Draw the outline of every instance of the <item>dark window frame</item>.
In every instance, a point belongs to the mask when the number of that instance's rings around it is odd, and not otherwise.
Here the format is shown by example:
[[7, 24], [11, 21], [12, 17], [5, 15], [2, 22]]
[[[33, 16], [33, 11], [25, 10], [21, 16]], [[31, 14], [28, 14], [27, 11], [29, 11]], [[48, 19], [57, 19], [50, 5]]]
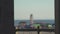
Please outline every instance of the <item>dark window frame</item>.
[[[6, 26], [4, 27], [0, 27], [0, 34], [6, 34], [4, 33], [9, 34], [15, 34], [15, 29], [13, 21], [14, 23], [14, 0], [0, 0], [0, 17], [1, 15], [0, 20], [0, 26]], [[59, 25], [60, 20], [59, 22], [60, 18], [59, 20], [60, 16], [59, 18], [60, 14], [59, 16], [60, 11], [59, 13], [60, 9], [59, 11], [60, 7], [60, 4], [59, 6], [60, 1], [59, 0], [55, 0], [55, 23], [56, 25], [55, 30], [55, 34], [59, 34], [60, 32], [59, 33], [60, 27], [59, 28], [60, 23]], [[8, 23], [9, 21], [13, 23]], [[6, 30], [8, 31], [3, 31]], [[6, 4], [5, 5], [5, 3], [6, 3]], [[6, 8], [6, 7], [7, 7], [8, 8]], [[5, 9], [5, 12], [4, 10]], [[7, 10], [8, 10], [8, 11], [7, 12]], [[7, 18], [4, 18], [5, 17]], [[5, 23], [4, 24], [4, 22], [5, 22]], [[4, 7], [5, 7], [5, 8], [4, 8]]]

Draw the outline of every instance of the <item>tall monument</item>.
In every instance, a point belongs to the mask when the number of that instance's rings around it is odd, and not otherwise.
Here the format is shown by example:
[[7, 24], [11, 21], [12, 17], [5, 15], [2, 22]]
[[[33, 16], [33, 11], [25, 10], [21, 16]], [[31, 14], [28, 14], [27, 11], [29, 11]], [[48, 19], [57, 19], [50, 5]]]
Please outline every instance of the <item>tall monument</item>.
[[33, 24], [33, 15], [31, 13], [30, 18], [30, 24]]

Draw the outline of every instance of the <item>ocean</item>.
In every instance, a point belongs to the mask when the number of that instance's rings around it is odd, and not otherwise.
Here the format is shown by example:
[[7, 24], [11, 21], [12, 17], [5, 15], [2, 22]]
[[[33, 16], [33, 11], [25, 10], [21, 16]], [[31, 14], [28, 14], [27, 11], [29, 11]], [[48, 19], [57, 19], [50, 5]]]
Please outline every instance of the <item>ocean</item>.
[[[46, 23], [55, 24], [55, 20], [34, 20], [34, 22], [39, 23]], [[27, 23], [25, 24], [30, 24], [30, 20], [14, 20], [14, 26], [17, 26], [19, 22], [24, 21]]]

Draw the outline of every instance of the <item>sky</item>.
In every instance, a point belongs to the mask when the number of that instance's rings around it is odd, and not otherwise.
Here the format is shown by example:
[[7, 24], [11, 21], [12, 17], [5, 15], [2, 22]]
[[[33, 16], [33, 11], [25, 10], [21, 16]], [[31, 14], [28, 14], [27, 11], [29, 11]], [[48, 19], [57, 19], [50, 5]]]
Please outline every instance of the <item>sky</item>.
[[30, 14], [33, 14], [33, 19], [54, 19], [55, 16], [54, 15], [55, 11], [54, 10], [55, 6], [54, 8], [54, 0], [14, 0], [14, 20], [29, 20], [30, 18]]

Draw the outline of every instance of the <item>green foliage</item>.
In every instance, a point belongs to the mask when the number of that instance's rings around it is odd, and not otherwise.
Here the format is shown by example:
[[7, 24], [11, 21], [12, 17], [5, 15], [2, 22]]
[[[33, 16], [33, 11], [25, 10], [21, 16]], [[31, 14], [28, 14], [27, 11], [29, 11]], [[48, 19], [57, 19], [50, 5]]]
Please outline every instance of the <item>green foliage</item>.
[[47, 22], [46, 27], [49, 27], [47, 26], [52, 24], [49, 23], [48, 24]]

